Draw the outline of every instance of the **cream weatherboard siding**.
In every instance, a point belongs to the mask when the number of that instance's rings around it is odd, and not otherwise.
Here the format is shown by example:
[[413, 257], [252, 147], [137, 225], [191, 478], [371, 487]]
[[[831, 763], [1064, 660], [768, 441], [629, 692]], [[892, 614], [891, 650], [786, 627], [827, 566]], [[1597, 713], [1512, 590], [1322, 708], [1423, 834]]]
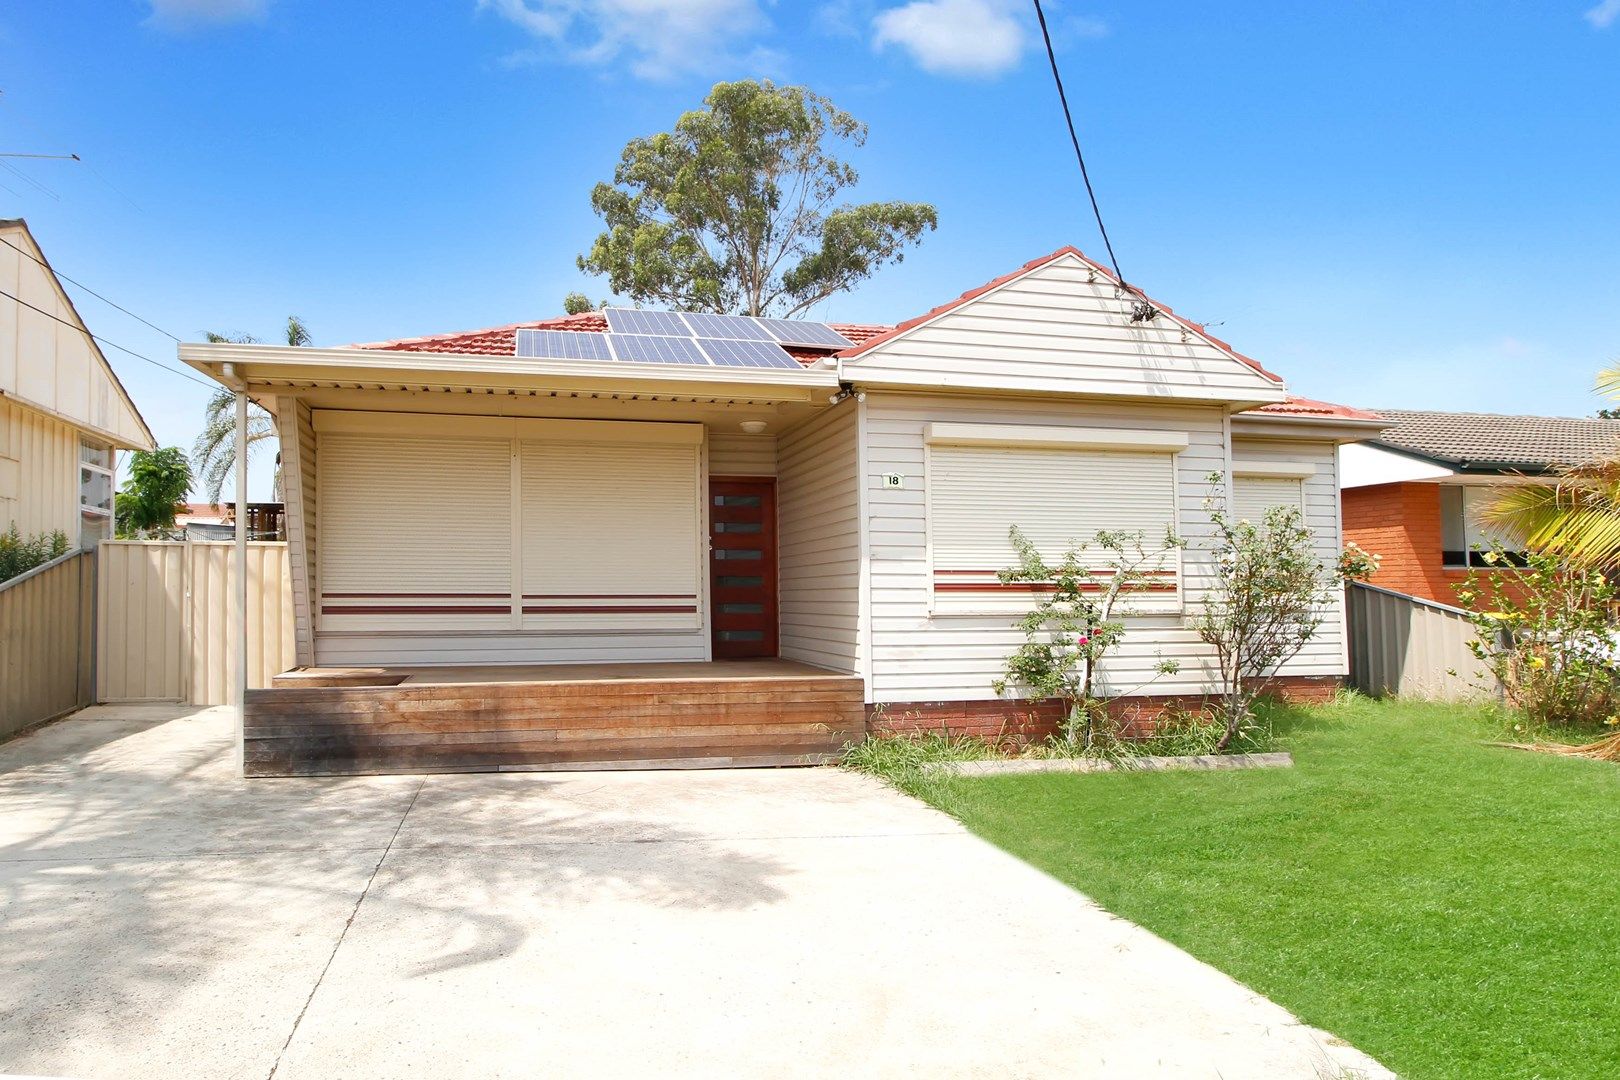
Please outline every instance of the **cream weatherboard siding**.
[[44, 256], [20, 222], [0, 226], [0, 290], [22, 302], [0, 297], [0, 397], [7, 397], [124, 448], [151, 447], [152, 437], [94, 342], [88, 337], [74, 308], [52, 272], [43, 264]]
[[321, 665], [532, 663], [703, 659], [707, 654], [701, 543], [706, 527], [700, 490], [702, 433], [698, 425], [314, 412], [319, 576], [314, 660]]
[[[1181, 556], [1179, 611], [1131, 617], [1124, 641], [1103, 672], [1112, 693], [1144, 689], [1152, 693], [1195, 692], [1207, 688], [1208, 651], [1185, 624], [1185, 612], [1203, 596], [1208, 585], [1210, 524], [1202, 503], [1211, 491], [1207, 475], [1226, 470], [1225, 426], [1220, 408], [1135, 404], [1071, 403], [868, 393], [866, 403], [864, 487], [870, 522], [871, 701], [883, 703], [994, 699], [992, 683], [1021, 639], [1009, 615], [948, 614], [934, 610], [928, 515], [929, 425], [943, 423], [1068, 427], [1088, 430], [1159, 431], [1184, 435], [1187, 447], [1174, 455], [1178, 532], [1192, 544]], [[1181, 673], [1154, 681], [1154, 668], [1161, 658], [1180, 661]], [[1006, 513], [989, 499], [982, 510], [988, 517]], [[889, 473], [899, 476], [898, 488], [888, 482]]]
[[858, 484], [858, 409], [855, 401], [846, 401], [784, 433], [779, 440], [778, 493], [780, 655], [842, 672], [861, 671], [861, 514]]
[[306, 666], [314, 663], [314, 622], [316, 610], [316, 569], [318, 562], [315, 540], [317, 529], [316, 441], [310, 410], [305, 402], [294, 399], [283, 399], [277, 403], [283, 486], [294, 620], [297, 664]]
[[978, 388], [1100, 396], [1118, 395], [1211, 402], [1283, 400], [1283, 386], [1164, 314], [1143, 325], [1129, 321], [1134, 299], [1075, 255], [1063, 255], [844, 362], [843, 376], [859, 385], [895, 384], [958, 389]]
[[80, 431], [66, 422], [0, 397], [0, 533], [13, 524], [24, 536], [62, 530], [76, 546], [80, 530], [79, 497]]
[[710, 432], [708, 443], [708, 470], [711, 477], [767, 477], [777, 475], [777, 437], [773, 435], [723, 434]]
[[[1334, 566], [1343, 547], [1336, 465], [1337, 457], [1335, 444], [1323, 441], [1255, 439], [1239, 437], [1233, 440], [1233, 475], [1240, 499], [1244, 481], [1283, 479], [1275, 473], [1295, 473], [1311, 469], [1310, 475], [1298, 478], [1303, 494], [1303, 522], [1312, 533], [1318, 558], [1327, 566]], [[1348, 672], [1343, 591], [1335, 588], [1333, 602], [1315, 636], [1295, 659], [1284, 667], [1283, 674], [1302, 676], [1344, 675]]]

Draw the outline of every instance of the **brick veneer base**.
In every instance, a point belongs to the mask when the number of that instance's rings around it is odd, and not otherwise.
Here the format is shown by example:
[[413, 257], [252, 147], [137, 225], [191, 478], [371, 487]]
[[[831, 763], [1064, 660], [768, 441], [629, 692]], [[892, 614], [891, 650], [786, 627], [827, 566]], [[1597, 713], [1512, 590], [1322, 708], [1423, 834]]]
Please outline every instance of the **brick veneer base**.
[[[1059, 699], [1033, 700], [987, 700], [890, 703], [867, 706], [867, 731], [876, 736], [930, 732], [989, 739], [998, 742], [1017, 743], [1041, 740], [1059, 733], [1064, 710]], [[1209, 699], [1201, 695], [1124, 697], [1110, 702], [1110, 711], [1127, 736], [1148, 735], [1155, 720], [1169, 707], [1193, 709], [1208, 705]], [[1343, 684], [1343, 678], [1335, 676], [1278, 678], [1271, 688], [1285, 700], [1298, 703], [1320, 703], [1330, 700]]]

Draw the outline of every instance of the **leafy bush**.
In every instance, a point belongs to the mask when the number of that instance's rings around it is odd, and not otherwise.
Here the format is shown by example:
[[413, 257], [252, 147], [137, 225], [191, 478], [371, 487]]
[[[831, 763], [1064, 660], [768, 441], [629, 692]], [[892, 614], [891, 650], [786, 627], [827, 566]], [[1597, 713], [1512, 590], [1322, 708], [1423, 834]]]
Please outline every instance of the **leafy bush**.
[[1602, 727], [1620, 713], [1620, 652], [1612, 613], [1620, 599], [1620, 588], [1601, 571], [1575, 569], [1556, 555], [1530, 553], [1522, 568], [1509, 568], [1500, 553], [1486, 552], [1483, 557], [1489, 570], [1472, 570], [1457, 591], [1458, 599], [1468, 611], [1477, 636], [1469, 648], [1501, 685], [1508, 705], [1533, 727]]
[[12, 524], [6, 533], [0, 534], [0, 582], [4, 582], [68, 553], [70, 547], [67, 535], [60, 530], [47, 534], [39, 534], [29, 537], [22, 536], [16, 525]]
[[[1378, 558], [1358, 548], [1344, 550], [1330, 569], [1317, 558], [1311, 533], [1304, 524], [1299, 506], [1277, 505], [1268, 509], [1261, 523], [1231, 519], [1219, 494], [1214, 493], [1204, 502], [1214, 528], [1214, 587], [1191, 622], [1201, 639], [1214, 649], [1221, 686], [1217, 708], [1226, 726], [1214, 752], [1228, 751], [1252, 716], [1254, 703], [1289, 660], [1314, 638], [1336, 590], [1345, 580], [1368, 576], [1377, 569]], [[1222, 474], [1214, 473], [1207, 478], [1216, 492], [1224, 489]]]
[[[1018, 555], [1018, 564], [997, 574], [1002, 583], [1025, 583], [1047, 590], [1033, 609], [1018, 625], [1026, 640], [1008, 659], [1004, 676], [992, 684], [999, 695], [1014, 687], [1026, 688], [1037, 698], [1060, 698], [1065, 704], [1064, 739], [1086, 751], [1092, 750], [1107, 725], [1106, 699], [1098, 693], [1096, 677], [1103, 658], [1124, 637], [1125, 625], [1118, 617], [1121, 603], [1131, 594], [1148, 588], [1167, 551], [1182, 546], [1182, 541], [1168, 532], [1161, 548], [1147, 549], [1144, 533], [1100, 531], [1094, 539], [1106, 567], [1097, 571], [1088, 564], [1085, 545], [1071, 546], [1057, 564], [1049, 564], [1017, 526], [1010, 529], [1010, 539]], [[1164, 661], [1157, 668], [1159, 675], [1177, 671], [1175, 661]]]

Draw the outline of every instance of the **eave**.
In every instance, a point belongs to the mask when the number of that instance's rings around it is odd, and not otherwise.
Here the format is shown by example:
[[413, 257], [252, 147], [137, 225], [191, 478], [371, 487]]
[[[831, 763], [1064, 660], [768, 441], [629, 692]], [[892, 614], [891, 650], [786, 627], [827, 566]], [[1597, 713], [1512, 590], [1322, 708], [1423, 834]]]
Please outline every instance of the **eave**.
[[517, 357], [430, 353], [413, 351], [312, 348], [224, 343], [183, 343], [178, 348], [179, 359], [226, 386], [336, 386], [366, 389], [530, 390], [720, 396], [735, 394], [758, 400], [810, 402], [838, 389], [837, 372], [817, 370], [719, 368], [681, 365], [546, 360]]

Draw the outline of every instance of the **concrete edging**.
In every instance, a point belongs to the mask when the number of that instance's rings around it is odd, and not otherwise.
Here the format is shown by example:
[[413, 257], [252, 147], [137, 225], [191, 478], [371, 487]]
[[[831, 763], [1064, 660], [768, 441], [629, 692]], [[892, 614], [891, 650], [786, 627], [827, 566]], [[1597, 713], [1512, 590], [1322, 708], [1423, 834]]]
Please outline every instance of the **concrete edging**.
[[955, 776], [985, 776], [1032, 773], [1083, 773], [1125, 771], [1193, 771], [1231, 769], [1293, 767], [1292, 755], [1286, 751], [1251, 754], [1179, 756], [1145, 756], [1119, 761], [1081, 758], [1011, 759], [932, 763], [922, 767], [925, 774]]

